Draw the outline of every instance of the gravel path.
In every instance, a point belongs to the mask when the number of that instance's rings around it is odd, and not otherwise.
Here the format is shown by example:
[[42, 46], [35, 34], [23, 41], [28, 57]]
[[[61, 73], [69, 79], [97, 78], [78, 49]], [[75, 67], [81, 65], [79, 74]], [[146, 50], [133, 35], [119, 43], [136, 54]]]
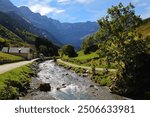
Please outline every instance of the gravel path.
[[[92, 68], [87, 66], [82, 66], [78, 65], [68, 62], [62, 61], [61, 59], [57, 59], [58, 62], [65, 64], [69, 66], [76, 67], [78, 67], [90, 70]], [[96, 68], [97, 71], [104, 71], [106, 69], [104, 68]], [[108, 71], [115, 72], [117, 70], [115, 69], [108, 69]]]
[[36, 60], [38, 59], [34, 59], [29, 61], [24, 61], [20, 62], [7, 64], [1, 65], [0, 66], [0, 74], [4, 73], [11, 70], [16, 68], [19, 67], [23, 66], [24, 65], [31, 63]]

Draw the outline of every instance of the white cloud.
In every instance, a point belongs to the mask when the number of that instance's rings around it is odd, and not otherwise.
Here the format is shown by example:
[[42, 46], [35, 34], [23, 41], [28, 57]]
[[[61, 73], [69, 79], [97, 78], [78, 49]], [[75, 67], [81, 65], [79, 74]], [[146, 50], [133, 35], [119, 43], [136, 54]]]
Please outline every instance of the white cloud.
[[57, 2], [62, 3], [70, 2], [70, 0], [57, 0]]
[[85, 4], [88, 4], [94, 1], [95, 0], [76, 0], [77, 2]]
[[52, 0], [42, 0], [44, 1], [38, 0], [33, 0], [28, 3], [29, 4], [29, 8], [34, 12], [37, 12], [41, 14], [42, 15], [46, 15], [50, 13], [56, 13], [57, 14], [65, 12], [65, 10], [64, 9], [60, 9], [50, 6], [50, 2], [54, 1]]
[[30, 8], [33, 12], [37, 12], [41, 14], [41, 15], [45, 15], [51, 13], [61, 13], [66, 11], [64, 10], [63, 10], [55, 8], [48, 6], [44, 6], [39, 4], [35, 4], [37, 5], [30, 6]]
[[94, 1], [95, 0], [57, 0], [57, 2], [64, 5], [72, 3], [77, 3], [84, 4], [88, 4]]
[[58, 3], [62, 5], [67, 5], [73, 2], [73, 0], [57, 0]]

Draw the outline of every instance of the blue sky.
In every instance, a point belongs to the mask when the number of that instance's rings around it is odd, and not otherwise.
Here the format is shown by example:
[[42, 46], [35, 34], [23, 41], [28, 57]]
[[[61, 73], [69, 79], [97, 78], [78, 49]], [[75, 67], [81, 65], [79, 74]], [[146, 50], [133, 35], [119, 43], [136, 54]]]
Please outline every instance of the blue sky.
[[130, 2], [136, 7], [135, 10], [137, 15], [141, 15], [141, 17], [145, 19], [146, 18], [150, 17], [150, 0], [109, 0], [9, 0], [16, 6], [27, 6], [34, 12], [38, 12], [42, 15], [45, 15], [51, 18], [56, 19], [62, 22], [79, 22], [92, 21], [96, 21], [106, 15], [107, 9], [111, 7], [113, 5], [118, 5], [121, 1], [124, 5], [128, 5]]

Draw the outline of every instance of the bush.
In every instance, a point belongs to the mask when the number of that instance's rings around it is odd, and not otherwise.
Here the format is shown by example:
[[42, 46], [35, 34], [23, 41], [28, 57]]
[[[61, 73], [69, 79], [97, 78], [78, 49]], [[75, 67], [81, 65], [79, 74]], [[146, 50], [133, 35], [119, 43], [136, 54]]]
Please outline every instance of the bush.
[[75, 51], [73, 46], [69, 45], [64, 45], [66, 46], [63, 46], [62, 50], [62, 54], [67, 55], [69, 57], [77, 57], [77, 53]]

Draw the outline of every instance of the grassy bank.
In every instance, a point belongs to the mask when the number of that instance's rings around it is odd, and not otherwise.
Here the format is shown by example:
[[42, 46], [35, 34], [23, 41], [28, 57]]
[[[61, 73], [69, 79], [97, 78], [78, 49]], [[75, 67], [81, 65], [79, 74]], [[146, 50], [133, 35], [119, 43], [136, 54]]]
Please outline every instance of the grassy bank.
[[24, 59], [24, 58], [17, 56], [16, 56], [9, 54], [0, 52], [0, 64], [10, 63], [14, 62], [23, 61]]
[[27, 91], [27, 89], [28, 89], [30, 85], [29, 84], [31, 80], [30, 76], [34, 73], [32, 72], [31, 68], [31, 64], [27, 65], [26, 65], [15, 69], [5, 73], [1, 74], [0, 75], [0, 98], [1, 100], [6, 99], [15, 99], [19, 97], [24, 95]]
[[[72, 57], [64, 56], [63, 55], [62, 60], [69, 62], [74, 63], [78, 65], [86, 66], [90, 66], [94, 65], [98, 68], [103, 68], [107, 67], [106, 61], [105, 58], [101, 59], [103, 58], [99, 59], [99, 54], [98, 56], [97, 52], [92, 52], [88, 54], [84, 54], [84, 53], [82, 50], [78, 52], [78, 56], [76, 57]], [[116, 63], [112, 63], [110, 67], [111, 68], [116, 68]]]
[[63, 67], [69, 70], [71, 70], [75, 72], [80, 76], [87, 77], [91, 78], [92, 81], [101, 85], [102, 86], [111, 86], [114, 79], [116, 75], [116, 72], [107, 72], [106, 74], [106, 71], [96, 71], [84, 69], [85, 68], [75, 67], [69, 66], [63, 63], [59, 62], [57, 62], [58, 65]]

